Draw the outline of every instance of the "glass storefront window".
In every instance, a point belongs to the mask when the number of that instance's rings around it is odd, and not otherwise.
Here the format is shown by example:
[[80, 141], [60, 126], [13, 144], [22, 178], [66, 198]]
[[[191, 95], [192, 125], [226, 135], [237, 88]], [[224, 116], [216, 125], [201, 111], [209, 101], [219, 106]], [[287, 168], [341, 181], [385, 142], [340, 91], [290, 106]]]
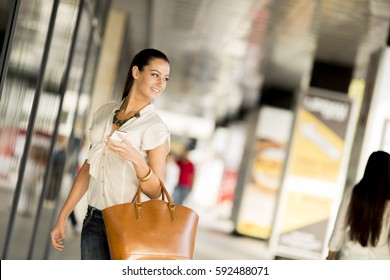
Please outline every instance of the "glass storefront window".
[[97, 60], [100, 48], [100, 41], [93, 40], [98, 33], [101, 38], [100, 26], [104, 26], [105, 14], [97, 7], [107, 6], [110, 1], [102, 0], [97, 1], [83, 0], [21, 0], [14, 29], [14, 35], [6, 74], [0, 102], [0, 211], [0, 250], [4, 259], [47, 259], [51, 256], [49, 234], [59, 210], [69, 190], [63, 183], [63, 177], [74, 176], [79, 146], [84, 135], [86, 119], [95, 76]]
[[[48, 30], [50, 15], [50, 10], [53, 5], [53, 1], [49, 1], [34, 0], [32, 1], [21, 1], [19, 9], [19, 14], [16, 26], [13, 47], [10, 54], [9, 67], [4, 84], [0, 106], [0, 161], [2, 162], [0, 170], [0, 189], [2, 202], [0, 208], [1, 212], [3, 213], [1, 221], [2, 226], [0, 232], [0, 247], [3, 251], [7, 226], [9, 223], [9, 214], [11, 209], [17, 181], [20, 162], [23, 154], [27, 129], [35, 93], [35, 86], [38, 78], [36, 73], [42, 58], [45, 42], [45, 38]], [[15, 227], [19, 227], [19, 225], [29, 225], [23, 219], [31, 220], [27, 214], [27, 209], [33, 209], [31, 201], [25, 200], [23, 196], [19, 204], [27, 207], [24, 209], [19, 208], [20, 213], [25, 211], [23, 218], [15, 222]], [[27, 173], [32, 173], [32, 177], [39, 173], [34, 171], [29, 171], [34, 167], [30, 164], [26, 166]], [[34, 190], [27, 190], [27, 186], [22, 186], [21, 196]], [[12, 255], [10, 258], [25, 258], [25, 256]], [[29, 154], [28, 161], [32, 162], [32, 158], [37, 155]], [[30, 179], [26, 177], [26, 182]]]

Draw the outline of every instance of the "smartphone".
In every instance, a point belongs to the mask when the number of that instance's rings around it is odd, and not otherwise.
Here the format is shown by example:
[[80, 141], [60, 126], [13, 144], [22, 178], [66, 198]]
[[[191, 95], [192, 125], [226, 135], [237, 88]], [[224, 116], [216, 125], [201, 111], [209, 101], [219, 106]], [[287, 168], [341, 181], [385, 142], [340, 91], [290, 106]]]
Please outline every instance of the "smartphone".
[[127, 132], [122, 130], [115, 130], [111, 136], [110, 135], [110, 140], [111, 140], [115, 142], [120, 142], [124, 141], [120, 138], [119, 133], [122, 136], [126, 137], [127, 136]]

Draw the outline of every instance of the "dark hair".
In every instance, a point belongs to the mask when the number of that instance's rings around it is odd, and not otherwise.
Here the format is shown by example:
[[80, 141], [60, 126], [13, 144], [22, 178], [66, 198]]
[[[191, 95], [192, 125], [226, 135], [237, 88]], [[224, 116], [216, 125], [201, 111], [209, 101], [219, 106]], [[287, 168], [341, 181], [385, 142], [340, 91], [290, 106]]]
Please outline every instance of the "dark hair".
[[371, 154], [367, 162], [363, 177], [359, 183], [355, 185], [352, 194], [351, 200], [349, 205], [347, 223], [350, 227], [350, 235], [351, 239], [359, 242], [364, 247], [369, 245], [376, 246], [381, 232], [383, 217], [385, 211], [386, 203], [389, 198], [390, 190], [390, 155], [383, 151], [376, 151]]
[[160, 51], [155, 49], [149, 48], [150, 49], [145, 49], [141, 50], [138, 54], [135, 55], [130, 65], [129, 71], [128, 72], [122, 97], [122, 100], [128, 95], [134, 81], [134, 78], [132, 74], [132, 68], [136, 65], [141, 72], [144, 68], [144, 66], [148, 65], [150, 61], [151, 60], [155, 58], [162, 59], [169, 63], [169, 61], [166, 55]]

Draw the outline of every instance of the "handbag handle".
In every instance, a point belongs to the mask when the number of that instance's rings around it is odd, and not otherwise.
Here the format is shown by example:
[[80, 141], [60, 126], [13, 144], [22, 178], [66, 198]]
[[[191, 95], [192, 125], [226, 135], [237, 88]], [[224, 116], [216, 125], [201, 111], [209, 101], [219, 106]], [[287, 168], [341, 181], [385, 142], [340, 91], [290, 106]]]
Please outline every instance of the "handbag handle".
[[[165, 201], [165, 196], [167, 199], [167, 204], [169, 211], [170, 209], [171, 218], [172, 222], [176, 218], [174, 214], [175, 214], [176, 206], [172, 199], [171, 198], [164, 184], [160, 178], [158, 178], [159, 180], [160, 185], [162, 193], [162, 201]], [[137, 217], [140, 218], [141, 218], [141, 207], [142, 209], [141, 194], [142, 190], [141, 189], [141, 185], [139, 185], [136, 196], [135, 206], [137, 210]]]

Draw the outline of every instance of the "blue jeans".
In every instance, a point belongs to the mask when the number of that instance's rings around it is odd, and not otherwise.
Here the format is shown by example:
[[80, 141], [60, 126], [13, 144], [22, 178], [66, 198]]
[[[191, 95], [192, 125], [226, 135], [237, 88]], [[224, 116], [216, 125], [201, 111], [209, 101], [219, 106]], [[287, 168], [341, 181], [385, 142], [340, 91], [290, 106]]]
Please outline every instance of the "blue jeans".
[[104, 223], [101, 210], [88, 206], [88, 209], [85, 218], [83, 222], [83, 226], [81, 234], [81, 260], [107, 260], [111, 259], [109, 249]]
[[172, 199], [175, 204], [182, 205], [184, 201], [187, 197], [191, 191], [191, 189], [189, 188], [184, 187], [179, 184], [179, 185], [176, 186], [174, 190]]

